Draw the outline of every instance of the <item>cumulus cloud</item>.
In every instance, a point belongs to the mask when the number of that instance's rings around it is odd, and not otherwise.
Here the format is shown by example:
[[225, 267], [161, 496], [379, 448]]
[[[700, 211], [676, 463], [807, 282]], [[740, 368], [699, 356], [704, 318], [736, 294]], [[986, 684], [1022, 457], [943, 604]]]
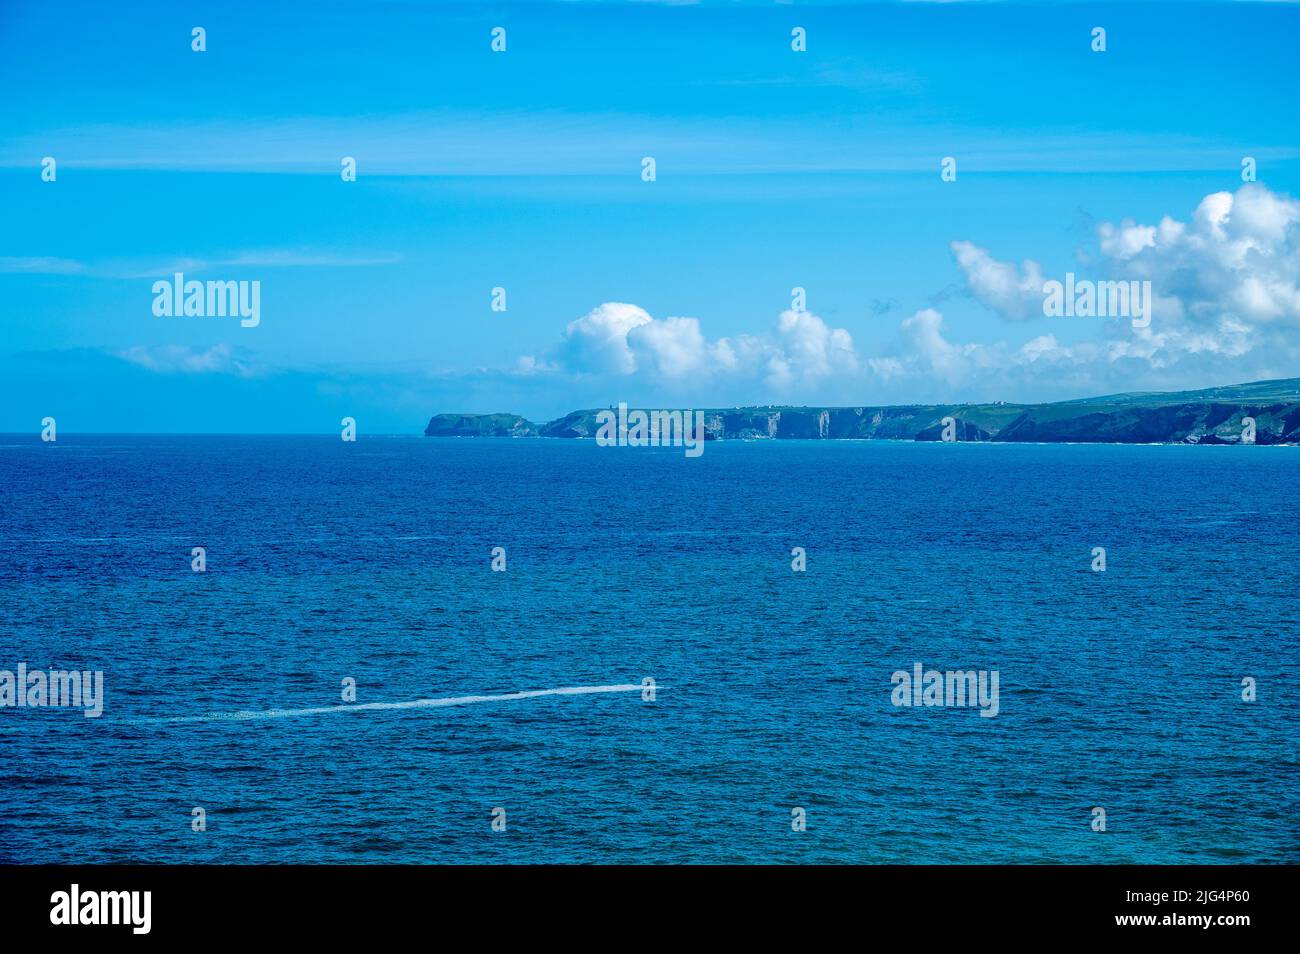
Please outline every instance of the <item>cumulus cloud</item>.
[[650, 320], [637, 325], [628, 332], [628, 345], [641, 366], [651, 367], [660, 375], [670, 378], [680, 378], [699, 373], [708, 368], [710, 346], [703, 336], [697, 319], [689, 317], [669, 317], [661, 321]]
[[1142, 226], [1129, 221], [1117, 227], [1105, 222], [1099, 228], [1100, 247], [1113, 276], [1151, 281], [1157, 304], [1156, 316], [1171, 325], [1189, 324], [1201, 329], [1226, 328], [1233, 323], [1257, 326], [1276, 322], [1300, 325], [1300, 202], [1255, 183], [1242, 186], [1236, 193], [1220, 192], [1203, 197], [1187, 224], [1165, 216], [1157, 226]]
[[992, 258], [988, 251], [968, 241], [953, 241], [950, 246], [958, 266], [964, 274], [968, 289], [978, 300], [1008, 318], [1018, 320], [1041, 315], [1042, 294], [1044, 279], [1041, 267], [1035, 261], [1027, 260], [1018, 268], [1013, 263], [1000, 262]]
[[[1102, 254], [1116, 259], [1125, 260], [1133, 257], [1146, 248], [1153, 246], [1157, 227], [1135, 225], [1131, 219], [1125, 221], [1119, 228], [1109, 223], [1102, 223], [1098, 229], [1099, 244]], [[1176, 225], [1172, 220], [1166, 219], [1162, 224]]]
[[1077, 278], [1150, 280], [1154, 303], [1152, 325], [1140, 329], [1127, 320], [1095, 320], [1091, 327], [1050, 325], [1065, 320], [1043, 316], [1043, 286], [1046, 276], [1037, 261], [1003, 262], [972, 241], [954, 241], [950, 247], [968, 294], [1024, 329], [1032, 319], [1039, 334], [1012, 342], [963, 342], [936, 307], [922, 308], [901, 321], [895, 339], [872, 354], [860, 353], [848, 329], [832, 327], [813, 312], [786, 310], [766, 332], [710, 339], [696, 317], [656, 318], [632, 303], [606, 302], [568, 324], [557, 348], [518, 360], [516, 375], [601, 375], [643, 379], [671, 391], [699, 385], [719, 385], [717, 392], [811, 399], [836, 394], [855, 400], [973, 399], [1079, 396], [1125, 390], [1191, 387], [1300, 374], [1300, 202], [1251, 183], [1236, 191], [1203, 196], [1184, 222], [1167, 215], [1152, 225], [1128, 219], [1095, 227], [1096, 250]]
[[951, 391], [973, 385], [987, 384], [1010, 372], [1016, 372], [1021, 380], [1037, 376], [1048, 377], [1058, 372], [1061, 365], [1075, 365], [1084, 357], [1084, 353], [1059, 344], [1053, 335], [1040, 335], [1017, 348], [1004, 343], [986, 344], [956, 342], [947, 335], [943, 314], [932, 308], [925, 308], [904, 320], [900, 326], [901, 351], [892, 359], [887, 371], [893, 378], [940, 382]]
[[652, 321], [648, 313], [638, 306], [617, 302], [607, 302], [593, 309], [584, 316], [569, 323], [565, 330], [564, 345], [557, 361], [569, 369], [580, 372], [630, 374], [637, 370], [637, 361], [627, 340], [629, 332], [634, 328]]
[[958, 383], [968, 372], [972, 346], [961, 347], [950, 342], [944, 337], [942, 313], [928, 307], [903, 320], [899, 329], [911, 357], [950, 383]]
[[[1151, 281], [1156, 314], [1174, 339], [1186, 335], [1185, 324], [1232, 333], [1241, 324], [1300, 323], [1300, 202], [1258, 184], [1246, 184], [1235, 193], [1219, 192], [1203, 197], [1186, 223], [1165, 215], [1155, 226], [1124, 219], [1119, 225], [1103, 221], [1097, 228], [1099, 278]], [[969, 241], [958, 241], [951, 246], [971, 295], [1009, 320], [1041, 316], [1043, 271], [1034, 261], [1026, 260], [1021, 267], [998, 260]]]
[[811, 312], [787, 310], [780, 314], [777, 331], [781, 359], [799, 374], [817, 377], [857, 370], [857, 362], [852, 339], [848, 331], [842, 328], [832, 329], [821, 319]]
[[696, 317], [670, 316], [658, 320], [636, 305], [607, 301], [567, 325], [560, 346], [544, 355], [522, 357], [516, 366], [520, 373], [550, 372], [626, 376], [642, 374], [664, 382], [679, 383], [743, 378], [760, 380], [779, 391], [804, 383], [854, 373], [860, 368], [852, 337], [846, 329], [830, 327], [812, 312], [788, 310], [780, 313], [775, 328], [766, 335], [743, 335], [709, 340]]
[[[1041, 338], [1026, 344], [1032, 354], [1052, 357], [1057, 373], [1062, 366], [1089, 367], [1101, 378], [1118, 368], [1138, 378], [1145, 371], [1195, 370], [1216, 380], [1294, 373], [1300, 354], [1294, 330], [1300, 322], [1300, 201], [1252, 183], [1231, 192], [1204, 195], [1185, 222], [1168, 215], [1151, 225], [1124, 218], [1120, 223], [1102, 222], [1096, 228], [1098, 255], [1092, 263], [1093, 279], [1151, 281], [1153, 320], [1151, 328], [1132, 328], [1127, 321], [1102, 323], [1097, 343], [1045, 347]], [[1020, 267], [997, 260], [971, 242], [953, 242], [952, 248], [971, 295], [1010, 320], [1040, 316], [1042, 269], [1029, 259]]]

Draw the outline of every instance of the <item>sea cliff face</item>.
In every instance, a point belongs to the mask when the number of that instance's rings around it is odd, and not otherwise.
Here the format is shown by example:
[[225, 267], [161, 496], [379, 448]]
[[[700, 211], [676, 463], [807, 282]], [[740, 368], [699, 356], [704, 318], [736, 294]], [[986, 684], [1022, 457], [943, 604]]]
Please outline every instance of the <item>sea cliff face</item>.
[[[1255, 444], [1300, 444], [1300, 378], [1230, 386], [1191, 392], [1125, 394], [1083, 400], [1034, 405], [990, 404], [909, 405], [824, 408], [770, 406], [704, 410], [706, 440], [802, 439], [880, 439], [941, 441], [945, 417], [954, 419], [958, 441], [1004, 442], [1145, 443], [1234, 444], [1246, 442], [1246, 417], [1255, 421]], [[513, 414], [440, 414], [430, 419], [425, 436], [482, 436], [594, 438], [598, 430], [597, 410], [579, 410], [547, 423], [534, 423]]]
[[1136, 407], [1117, 409], [1095, 409], [1069, 416], [1028, 411], [993, 438], [1000, 441], [1046, 442], [1077, 441], [1119, 443], [1163, 443], [1230, 444], [1242, 443], [1246, 417], [1256, 421], [1255, 444], [1300, 443], [1300, 403], [1279, 403], [1266, 405], [1214, 403], [1186, 403], [1157, 407]]
[[444, 414], [434, 415], [425, 429], [425, 436], [504, 437], [539, 437], [537, 426], [518, 415], [508, 414]]

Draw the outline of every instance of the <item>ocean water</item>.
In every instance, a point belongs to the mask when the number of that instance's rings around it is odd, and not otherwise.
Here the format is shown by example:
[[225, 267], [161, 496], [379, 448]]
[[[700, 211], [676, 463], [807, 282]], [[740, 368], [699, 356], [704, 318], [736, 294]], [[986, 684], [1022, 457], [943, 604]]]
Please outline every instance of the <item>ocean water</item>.
[[[105, 714], [96, 720], [62, 708], [0, 708], [0, 862], [723, 863], [1190, 863], [1299, 861], [1300, 449], [1289, 448], [1062, 446], [829, 442], [713, 443], [694, 461], [677, 449], [602, 449], [587, 441], [395, 438], [62, 436], [56, 445], [25, 436], [0, 439], [0, 666], [105, 671]], [[927, 668], [999, 671], [999, 715], [983, 719], [977, 708], [893, 706], [891, 674], [920, 662]], [[349, 676], [360, 704], [657, 681], [654, 702], [635, 692], [538, 696], [445, 707], [381, 709], [185, 722], [161, 720], [235, 711], [334, 707]], [[206, 547], [207, 572], [190, 571], [193, 546]], [[806, 548], [807, 571], [791, 571], [791, 548]], [[1107, 571], [1091, 572], [1093, 547], [1106, 548]], [[1258, 701], [1241, 701], [1245, 676], [1257, 679]], [[791, 808], [806, 809], [807, 831], [792, 831]], [[206, 809], [207, 831], [191, 831], [193, 807]], [[495, 546], [506, 548], [507, 571], [489, 568]], [[1090, 830], [1095, 806], [1106, 810], [1107, 831]], [[490, 828], [495, 807], [506, 809], [506, 831]]]

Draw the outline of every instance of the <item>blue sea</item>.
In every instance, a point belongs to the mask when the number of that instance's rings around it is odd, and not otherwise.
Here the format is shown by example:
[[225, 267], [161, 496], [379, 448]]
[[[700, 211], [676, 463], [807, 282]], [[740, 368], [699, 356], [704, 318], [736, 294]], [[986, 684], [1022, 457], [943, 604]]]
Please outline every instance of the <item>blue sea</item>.
[[[0, 437], [0, 668], [103, 670], [106, 697], [100, 719], [60, 707], [0, 709], [0, 862], [363, 863], [1165, 863], [1299, 862], [1300, 449], [1260, 447], [1058, 446], [816, 441], [710, 443], [697, 460], [676, 449], [602, 448], [589, 441], [278, 436], [66, 436], [49, 445], [32, 436]], [[891, 674], [916, 665], [1000, 673], [998, 716], [971, 707], [895, 707]], [[342, 706], [343, 679], [356, 680], [356, 705], [639, 682], [655, 679], [653, 702], [635, 691], [541, 696], [430, 708], [366, 709], [168, 723], [169, 718]], [[206, 572], [192, 572], [192, 547], [206, 548]], [[491, 570], [493, 547], [505, 548], [506, 571]], [[1093, 572], [1093, 548], [1106, 548], [1106, 571]], [[1257, 700], [1242, 701], [1244, 677], [1256, 679]], [[806, 550], [806, 571], [791, 570], [794, 547]], [[806, 831], [793, 831], [792, 808], [805, 809]], [[206, 831], [192, 831], [193, 808], [206, 812]], [[505, 808], [506, 830], [493, 831], [493, 808]]]

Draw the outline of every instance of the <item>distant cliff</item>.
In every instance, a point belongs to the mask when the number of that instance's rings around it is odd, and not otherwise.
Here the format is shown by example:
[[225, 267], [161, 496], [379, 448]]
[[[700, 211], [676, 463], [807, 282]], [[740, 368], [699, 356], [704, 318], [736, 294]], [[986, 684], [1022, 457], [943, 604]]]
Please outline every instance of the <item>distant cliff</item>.
[[[882, 439], [940, 441], [945, 417], [953, 417], [958, 441], [1026, 442], [1241, 444], [1246, 416], [1255, 419], [1256, 444], [1300, 444], [1300, 379], [1288, 379], [1185, 392], [1124, 394], [1073, 401], [1034, 405], [990, 404], [915, 405], [829, 408], [771, 406], [705, 410], [705, 439]], [[425, 436], [585, 438], [597, 435], [596, 410], [581, 410], [547, 423], [534, 423], [513, 414], [440, 414], [430, 419]]]
[[432, 417], [425, 431], [425, 436], [496, 437], [539, 437], [538, 427], [520, 416], [509, 414], [439, 414]]

